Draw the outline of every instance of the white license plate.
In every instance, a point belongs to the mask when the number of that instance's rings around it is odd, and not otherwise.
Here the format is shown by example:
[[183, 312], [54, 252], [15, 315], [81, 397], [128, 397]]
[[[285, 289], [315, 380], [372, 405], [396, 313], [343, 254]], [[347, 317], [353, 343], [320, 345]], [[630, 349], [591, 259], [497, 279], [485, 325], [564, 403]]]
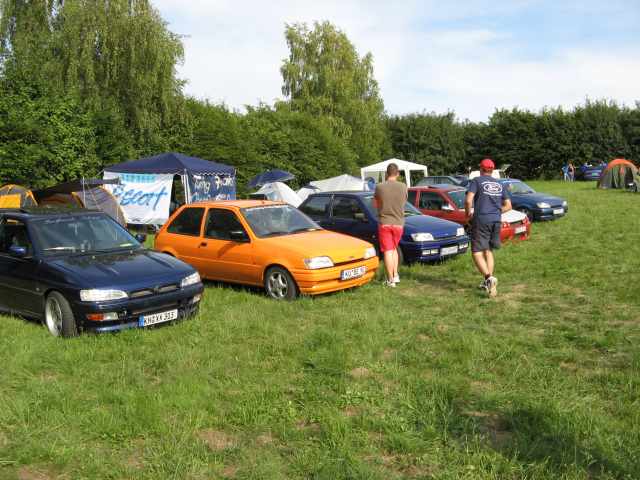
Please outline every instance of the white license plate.
[[178, 315], [178, 310], [176, 309], [170, 311], [153, 314], [144, 316], [140, 316], [139, 321], [139, 326], [147, 326], [165, 322], [177, 319]]
[[356, 278], [361, 277], [366, 273], [366, 266], [357, 267], [341, 271], [340, 279], [344, 281], [344, 280], [348, 280]]
[[445, 256], [455, 254], [459, 253], [458, 252], [458, 246], [456, 245], [457, 246], [446, 247], [442, 248], [440, 254], [442, 255], [440, 256]]
[[554, 209], [553, 212], [554, 215], [559, 215], [564, 213], [564, 209], [562, 208], [558, 208], [560, 209]]
[[526, 226], [520, 226], [515, 229], [515, 233], [518, 234], [526, 232]]

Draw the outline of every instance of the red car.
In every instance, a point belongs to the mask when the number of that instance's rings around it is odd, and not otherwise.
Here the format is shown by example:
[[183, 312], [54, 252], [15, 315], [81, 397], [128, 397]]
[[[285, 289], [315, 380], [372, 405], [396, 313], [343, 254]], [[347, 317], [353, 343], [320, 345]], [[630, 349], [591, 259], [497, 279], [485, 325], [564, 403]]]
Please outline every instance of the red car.
[[[448, 185], [437, 185], [435, 186], [422, 186], [409, 188], [409, 202], [425, 214], [456, 222], [467, 227], [468, 221], [464, 208], [466, 189]], [[501, 240], [515, 239], [522, 240], [530, 238], [531, 224], [525, 214], [512, 210], [502, 215]]]

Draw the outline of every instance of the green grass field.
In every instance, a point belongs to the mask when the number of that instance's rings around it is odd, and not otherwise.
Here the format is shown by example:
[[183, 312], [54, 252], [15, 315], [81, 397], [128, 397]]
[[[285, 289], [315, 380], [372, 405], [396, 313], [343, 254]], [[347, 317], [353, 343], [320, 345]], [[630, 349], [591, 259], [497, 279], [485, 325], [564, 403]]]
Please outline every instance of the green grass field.
[[487, 299], [475, 288], [479, 282], [468, 255], [437, 265], [403, 267], [399, 289], [384, 289], [379, 281], [352, 291], [287, 303], [272, 302], [259, 291], [209, 284], [198, 318], [165, 328], [62, 340], [50, 337], [44, 327], [11, 317], [0, 317], [0, 479], [303, 479], [392, 479], [407, 478], [468, 479], [640, 479], [640, 195], [596, 190], [593, 183], [530, 182], [536, 189], [568, 198], [570, 215], [557, 221], [534, 225], [531, 241], [506, 245], [497, 253], [498, 299]]

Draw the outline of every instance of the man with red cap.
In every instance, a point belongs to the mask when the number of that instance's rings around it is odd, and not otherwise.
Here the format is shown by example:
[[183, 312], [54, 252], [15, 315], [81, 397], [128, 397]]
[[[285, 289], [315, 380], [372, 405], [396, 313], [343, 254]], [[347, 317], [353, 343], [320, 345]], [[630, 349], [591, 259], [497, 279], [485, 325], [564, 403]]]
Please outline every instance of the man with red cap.
[[484, 277], [481, 287], [487, 291], [490, 297], [495, 297], [497, 293], [497, 278], [493, 276], [494, 268], [494, 262], [493, 249], [500, 249], [501, 214], [508, 211], [512, 208], [508, 191], [501, 183], [491, 176], [495, 166], [491, 159], [486, 158], [480, 162], [480, 176], [470, 181], [466, 197], [465, 206], [466, 216], [470, 219], [471, 231], [472, 257], [477, 268]]

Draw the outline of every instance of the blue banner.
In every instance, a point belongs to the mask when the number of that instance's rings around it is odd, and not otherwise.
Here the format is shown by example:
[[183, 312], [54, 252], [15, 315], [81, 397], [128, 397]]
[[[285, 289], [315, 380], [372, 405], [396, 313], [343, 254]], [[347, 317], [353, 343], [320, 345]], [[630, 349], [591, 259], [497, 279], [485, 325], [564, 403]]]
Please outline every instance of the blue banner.
[[236, 187], [235, 176], [229, 175], [216, 175], [208, 174], [204, 175], [198, 174], [187, 174], [188, 188], [190, 196], [188, 203], [209, 200], [234, 200], [236, 197]]

